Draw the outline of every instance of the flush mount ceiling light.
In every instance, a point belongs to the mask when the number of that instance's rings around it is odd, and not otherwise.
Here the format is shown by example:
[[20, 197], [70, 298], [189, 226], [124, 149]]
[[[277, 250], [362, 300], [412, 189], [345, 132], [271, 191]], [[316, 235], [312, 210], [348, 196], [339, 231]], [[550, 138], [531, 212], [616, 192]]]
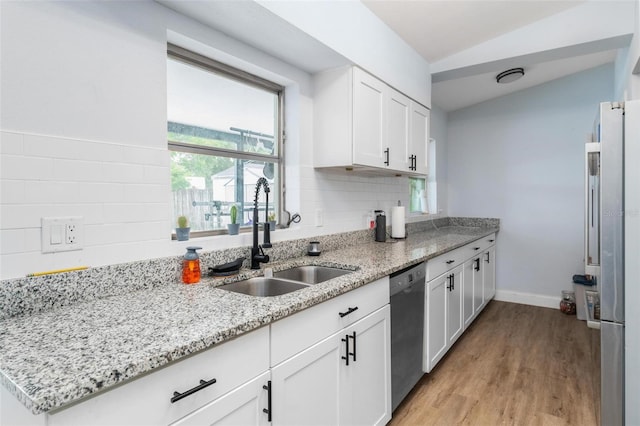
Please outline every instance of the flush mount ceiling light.
[[502, 72], [496, 76], [497, 83], [501, 84], [505, 84], [513, 82], [521, 78], [525, 74], [523, 68], [513, 68]]

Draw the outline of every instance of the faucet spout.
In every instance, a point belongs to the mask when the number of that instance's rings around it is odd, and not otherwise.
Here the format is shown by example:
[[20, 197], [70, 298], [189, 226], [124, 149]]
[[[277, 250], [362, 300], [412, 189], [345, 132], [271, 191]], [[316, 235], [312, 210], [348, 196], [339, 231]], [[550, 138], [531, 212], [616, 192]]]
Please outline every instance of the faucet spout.
[[[268, 209], [268, 195], [270, 191], [267, 180], [263, 177], [257, 180], [254, 202], [252, 226], [253, 236], [253, 243], [251, 251], [251, 269], [260, 269], [260, 263], [265, 263], [269, 262], [269, 256], [264, 254], [263, 247], [268, 248], [272, 246], [270, 242], [269, 225], [266, 220], [266, 216]], [[266, 200], [264, 238], [264, 242], [263, 246], [259, 246], [258, 231], [258, 200], [259, 192], [261, 187], [263, 188], [266, 195]]]

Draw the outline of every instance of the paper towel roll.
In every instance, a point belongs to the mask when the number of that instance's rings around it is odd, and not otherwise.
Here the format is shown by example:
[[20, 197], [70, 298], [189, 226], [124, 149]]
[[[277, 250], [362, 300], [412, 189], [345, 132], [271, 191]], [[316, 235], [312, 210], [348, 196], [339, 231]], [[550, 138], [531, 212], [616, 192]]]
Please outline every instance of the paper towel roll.
[[392, 208], [391, 215], [392, 223], [391, 238], [405, 238], [405, 206], [396, 206]]

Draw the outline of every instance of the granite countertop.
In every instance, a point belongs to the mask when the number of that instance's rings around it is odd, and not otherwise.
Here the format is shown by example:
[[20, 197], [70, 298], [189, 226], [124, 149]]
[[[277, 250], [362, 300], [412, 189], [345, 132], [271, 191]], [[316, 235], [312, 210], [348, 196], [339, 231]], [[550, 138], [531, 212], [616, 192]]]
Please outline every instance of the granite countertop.
[[[407, 236], [405, 240], [382, 243], [370, 242], [323, 253], [318, 257], [306, 256], [264, 265], [277, 271], [295, 266], [311, 264], [356, 269], [353, 273], [285, 295], [274, 297], [254, 297], [215, 288], [224, 283], [221, 279], [205, 278], [197, 285], [185, 285], [173, 280], [162, 286], [75, 304], [29, 315], [12, 317], [0, 321], [0, 382], [34, 414], [50, 411], [241, 334], [260, 327], [419, 262], [436, 256], [498, 231], [498, 227], [472, 227], [450, 226]], [[257, 275], [262, 271], [242, 271], [238, 280]]]

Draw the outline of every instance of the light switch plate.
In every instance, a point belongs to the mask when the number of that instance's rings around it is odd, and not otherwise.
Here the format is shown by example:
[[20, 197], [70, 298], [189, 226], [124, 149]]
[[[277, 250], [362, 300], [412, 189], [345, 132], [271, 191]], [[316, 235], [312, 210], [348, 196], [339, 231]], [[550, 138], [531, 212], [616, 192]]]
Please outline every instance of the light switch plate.
[[41, 221], [42, 225], [42, 229], [41, 233], [42, 237], [42, 252], [47, 253], [79, 250], [83, 249], [84, 239], [84, 230], [83, 217], [76, 216], [70, 217], [43, 217]]

